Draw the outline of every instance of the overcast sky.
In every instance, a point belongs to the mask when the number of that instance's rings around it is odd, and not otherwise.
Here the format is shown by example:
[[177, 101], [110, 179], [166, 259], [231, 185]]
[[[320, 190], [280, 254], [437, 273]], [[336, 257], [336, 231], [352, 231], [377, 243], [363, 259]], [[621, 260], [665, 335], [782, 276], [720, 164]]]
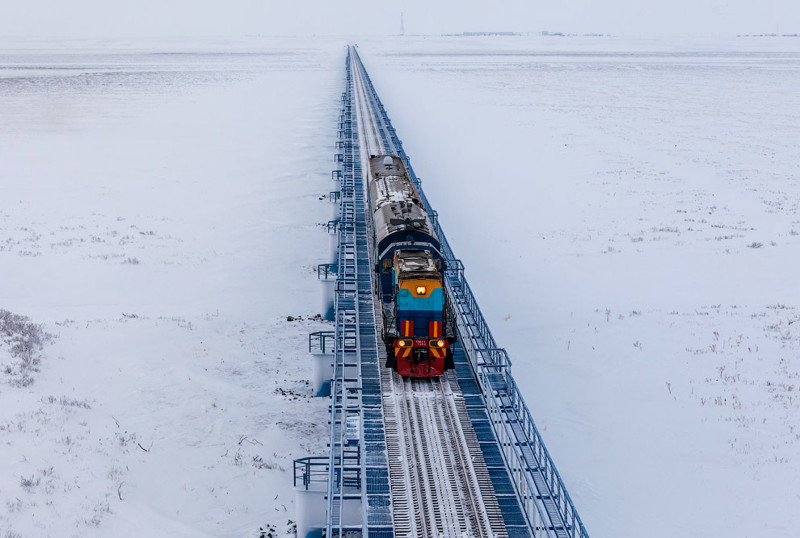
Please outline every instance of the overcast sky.
[[680, 34], [722, 36], [743, 33], [800, 33], [800, 0], [570, 0], [402, 0], [390, 2], [375, 0], [0, 0], [0, 36], [54, 37], [59, 36], [132, 36], [336, 34], [358, 36], [400, 32], [400, 11], [404, 12], [406, 33], [454, 33], [468, 31], [560, 31], [572, 33], [608, 33], [623, 36], [676, 35]]

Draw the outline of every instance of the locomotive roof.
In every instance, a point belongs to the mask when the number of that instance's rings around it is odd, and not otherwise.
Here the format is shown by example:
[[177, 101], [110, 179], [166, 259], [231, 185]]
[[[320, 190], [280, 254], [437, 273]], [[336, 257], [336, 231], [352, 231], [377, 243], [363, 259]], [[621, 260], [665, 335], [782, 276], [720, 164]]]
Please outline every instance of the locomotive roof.
[[404, 164], [402, 159], [394, 155], [372, 155], [370, 158], [370, 166], [373, 172], [388, 175], [403, 175], [406, 173]]
[[399, 157], [391, 155], [370, 156], [369, 165], [369, 200], [373, 214], [373, 221], [376, 245], [379, 252], [383, 254], [391, 244], [397, 242], [426, 243], [438, 249], [440, 244], [414, 183], [409, 177], [405, 165]]
[[401, 207], [405, 204], [409, 203], [421, 205], [418, 193], [413, 183], [409, 180], [402, 161], [398, 157], [388, 156], [377, 156], [371, 158], [371, 167], [375, 181], [376, 197], [374, 201], [376, 210], [388, 204], [399, 203]]
[[396, 254], [397, 270], [400, 275], [406, 278], [440, 278], [440, 274], [433, 259], [431, 252], [426, 250], [397, 250]]

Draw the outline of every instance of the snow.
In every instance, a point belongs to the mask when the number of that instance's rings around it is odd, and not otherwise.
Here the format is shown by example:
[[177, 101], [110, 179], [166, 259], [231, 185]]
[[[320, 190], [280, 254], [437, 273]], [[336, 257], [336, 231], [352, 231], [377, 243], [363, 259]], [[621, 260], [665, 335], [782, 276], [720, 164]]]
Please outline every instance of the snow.
[[[800, 261], [800, 148], [800, 41], [791, 38], [666, 42], [584, 37], [409, 37], [359, 40], [359, 51], [419, 175], [500, 345], [508, 348], [520, 387], [590, 535], [628, 537], [795, 536], [800, 520], [798, 483], [800, 318], [796, 267]], [[290, 535], [293, 511], [292, 458], [325, 454], [328, 402], [311, 398], [307, 333], [329, 327], [313, 318], [322, 308], [315, 264], [329, 261], [329, 240], [321, 224], [331, 219], [330, 180], [345, 50], [345, 39], [252, 39], [213, 41], [6, 43], [0, 51], [0, 309], [26, 316], [53, 335], [29, 386], [12, 386], [9, 345], [0, 345], [0, 532], [10, 536], [257, 536], [260, 526]]]
[[800, 498], [794, 484], [800, 479], [799, 450], [800, 302], [796, 274], [799, 261], [800, 137], [800, 43], [796, 40], [743, 40], [696, 43], [638, 42], [609, 39], [520, 38], [516, 39], [430, 39], [421, 43], [361, 43], [360, 51], [455, 251], [465, 263], [467, 276], [500, 345], [508, 347], [519, 385], [591, 536], [797, 536]]
[[[268, 524], [283, 532], [293, 518], [292, 459], [327, 452], [327, 401], [310, 398], [311, 361], [307, 351], [307, 333], [329, 327], [313, 318], [321, 304], [315, 264], [327, 260], [329, 240], [323, 227], [332, 209], [319, 195], [329, 191], [334, 129], [343, 77], [340, 51], [275, 47], [258, 50], [183, 50], [184, 54], [158, 55], [148, 51], [102, 50], [6, 52], [2, 59], [0, 151], [2, 155], [0, 223], [1, 307], [41, 324], [56, 337], [44, 352], [33, 385], [13, 388], [0, 373], [0, 531], [5, 536], [245, 536]], [[7, 363], [7, 347], [1, 347], [0, 362]]]

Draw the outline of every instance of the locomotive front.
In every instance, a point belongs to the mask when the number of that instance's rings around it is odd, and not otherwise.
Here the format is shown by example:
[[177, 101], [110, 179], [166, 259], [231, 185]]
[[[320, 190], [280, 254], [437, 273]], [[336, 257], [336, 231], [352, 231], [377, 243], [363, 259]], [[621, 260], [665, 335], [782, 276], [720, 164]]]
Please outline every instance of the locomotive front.
[[395, 250], [394, 259], [395, 318], [400, 336], [393, 338], [392, 348], [395, 360], [394, 366], [400, 375], [411, 376], [441, 376], [446, 368], [446, 360], [449, 356], [449, 342], [444, 336], [445, 306], [445, 297], [441, 273], [437, 268], [430, 250]]
[[383, 315], [383, 337], [387, 351], [387, 365], [403, 376], [429, 377], [442, 375], [446, 369], [454, 367], [450, 347], [455, 340], [455, 328], [449, 310], [443, 283], [444, 261], [439, 251], [440, 244], [417, 191], [400, 158], [388, 155], [370, 157], [370, 197], [375, 235], [375, 250], [378, 262], [376, 268]]

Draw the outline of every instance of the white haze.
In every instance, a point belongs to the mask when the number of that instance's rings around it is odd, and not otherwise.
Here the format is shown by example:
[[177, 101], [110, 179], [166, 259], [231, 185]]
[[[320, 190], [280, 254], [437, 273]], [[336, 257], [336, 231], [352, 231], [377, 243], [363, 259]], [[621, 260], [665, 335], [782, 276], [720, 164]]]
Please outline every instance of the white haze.
[[78, 0], [67, 2], [56, 0], [1, 0], [0, 5], [0, 35], [20, 37], [109, 37], [285, 35], [390, 35], [400, 33], [400, 12], [404, 14], [406, 34], [433, 34], [484, 31], [599, 33], [636, 37], [685, 35], [702, 36], [730, 36], [738, 34], [800, 33], [800, 5], [790, 0], [676, 0], [672, 2], [640, 2], [633, 0], [594, 1], [580, 0], [569, 2], [550, 0], [535, 2], [516, 0], [499, 2], [443, 0], [435, 3], [413, 0], [389, 3], [378, 3], [365, 0], [284, 2], [249, 0], [222, 2], [179, 0], [165, 2], [154, 0], [121, 0], [113, 2], [98, 0]]
[[[514, 375], [591, 536], [625, 538], [795, 538], [800, 527], [800, 322], [800, 179], [800, 70], [800, 39], [652, 40], [536, 37], [417, 37], [360, 39], [359, 49], [486, 316], [497, 342], [511, 353]], [[259, 537], [263, 527], [281, 538], [291, 538], [294, 515], [292, 459], [326, 453], [328, 400], [311, 398], [307, 333], [330, 328], [315, 318], [322, 305], [315, 264], [329, 261], [330, 173], [344, 73], [345, 39], [255, 38], [220, 45], [222, 40], [143, 41], [134, 49], [42, 47], [0, 53], [0, 308], [32, 319], [55, 337], [24, 370], [0, 324], [0, 537]]]

